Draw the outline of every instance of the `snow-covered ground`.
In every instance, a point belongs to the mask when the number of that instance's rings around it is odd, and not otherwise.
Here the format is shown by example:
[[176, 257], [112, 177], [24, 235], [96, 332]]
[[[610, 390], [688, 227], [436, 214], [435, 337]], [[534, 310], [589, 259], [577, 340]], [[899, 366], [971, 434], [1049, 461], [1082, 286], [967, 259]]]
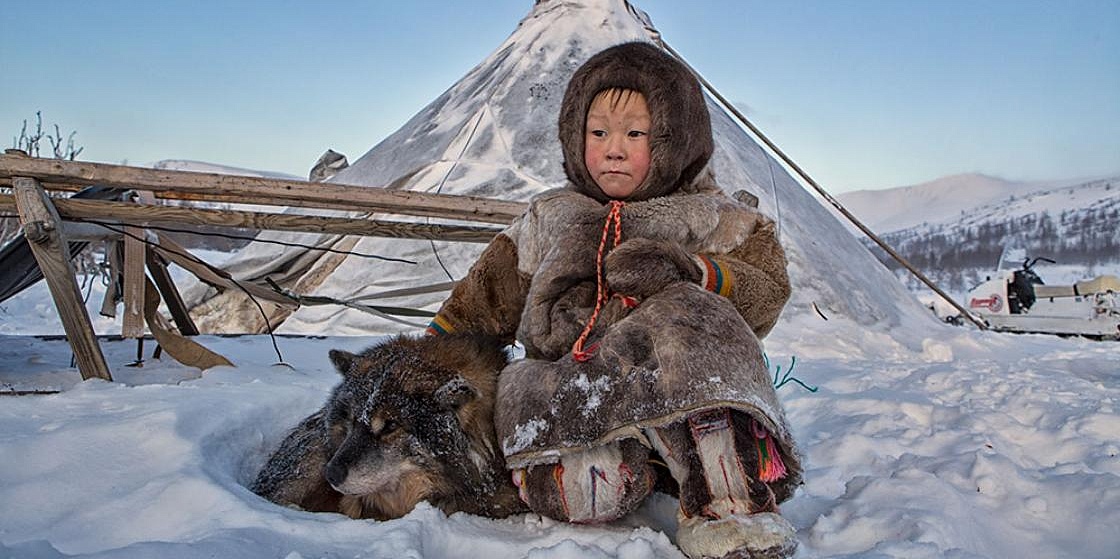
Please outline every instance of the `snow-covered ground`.
[[[142, 368], [126, 367], [136, 356], [135, 342], [102, 342], [116, 382], [80, 381], [65, 343], [10, 333], [59, 331], [46, 318], [51, 307], [43, 284], [1, 305], [0, 390], [56, 389], [57, 395], [0, 396], [0, 557], [196, 558], [207, 557], [283, 558], [358, 557], [617, 558], [682, 557], [672, 543], [675, 501], [662, 495], [620, 525], [593, 527], [561, 524], [529, 514], [498, 521], [461, 514], [447, 516], [424, 503], [403, 519], [381, 522], [289, 510], [260, 499], [245, 488], [287, 429], [322, 404], [336, 378], [326, 356], [330, 348], [356, 350], [377, 340], [373, 337], [280, 338], [281, 366], [266, 336], [200, 338], [238, 365], [202, 372], [149, 357]], [[812, 394], [791, 381], [779, 390], [806, 458], [805, 486], [782, 508], [799, 532], [800, 557], [1051, 557], [1114, 558], [1120, 541], [1120, 344], [1048, 337], [1005, 335], [932, 325], [920, 347], [904, 347], [884, 328], [862, 328], [835, 317], [826, 322], [814, 315], [784, 316], [785, 326], [767, 341], [768, 356], [785, 373], [795, 357], [793, 376], [820, 389]]]
[[[806, 457], [805, 485], [782, 509], [798, 530], [801, 557], [919, 558], [1026, 557], [1115, 558], [1120, 547], [1120, 343], [986, 333], [942, 325], [925, 314], [819, 204], [748, 141], [728, 115], [717, 111], [712, 122], [720, 146], [715, 163], [727, 187], [756, 190], [764, 211], [777, 217], [789, 256], [795, 296], [766, 346], [771, 363], [818, 390], [812, 393], [792, 381], [778, 390]], [[281, 338], [278, 358], [267, 336], [199, 338], [237, 365], [203, 372], [149, 357], [141, 369], [125, 366], [136, 358], [136, 342], [102, 342], [116, 382], [79, 381], [65, 342], [27, 336], [62, 332], [43, 284], [0, 304], [0, 392], [58, 390], [54, 395], [0, 395], [0, 558], [350, 558], [681, 558], [673, 544], [675, 501], [659, 496], [625, 522], [596, 527], [559, 524], [532, 514], [499, 520], [443, 513], [424, 504], [402, 519], [380, 522], [295, 511], [266, 502], [245, 488], [288, 429], [323, 403], [337, 378], [326, 356], [330, 348], [358, 350], [377, 338], [336, 334], [372, 332], [364, 322], [327, 307], [301, 309], [282, 329], [326, 336]], [[558, 153], [536, 123], [553, 122], [564, 83], [575, 59], [621, 40], [648, 39], [650, 24], [627, 3], [543, 3], [489, 59], [341, 175], [340, 183], [385, 185], [407, 175], [408, 189], [522, 199], [559, 180]], [[315, 294], [349, 298], [361, 293], [443, 281], [446, 273], [430, 259], [425, 270], [354, 259], [339, 265]], [[440, 251], [459, 278], [473, 259], [462, 247]], [[385, 245], [366, 239], [358, 251], [396, 255]], [[99, 333], [119, 333], [119, 322], [96, 319]], [[100, 307], [99, 283], [93, 283], [89, 307]], [[279, 261], [270, 247], [247, 256]], [[219, 319], [228, 320], [229, 308], [218, 305]]]

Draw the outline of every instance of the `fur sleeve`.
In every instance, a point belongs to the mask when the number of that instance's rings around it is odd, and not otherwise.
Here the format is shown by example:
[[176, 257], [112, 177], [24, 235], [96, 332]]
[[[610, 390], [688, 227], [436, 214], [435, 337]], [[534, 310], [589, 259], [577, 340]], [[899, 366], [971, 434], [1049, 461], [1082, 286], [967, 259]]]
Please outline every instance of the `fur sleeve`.
[[455, 332], [479, 333], [497, 336], [507, 343], [513, 343], [517, 331], [529, 286], [529, 277], [518, 271], [518, 250], [513, 241], [504, 233], [496, 236], [466, 275], [456, 286], [426, 330], [430, 334], [441, 334]]
[[727, 296], [760, 340], [773, 328], [791, 292], [789, 280], [786, 269], [787, 262], [784, 251], [778, 241], [774, 222], [763, 216], [750, 235], [737, 247], [725, 254], [700, 254], [697, 258], [703, 273], [701, 283], [706, 289]]

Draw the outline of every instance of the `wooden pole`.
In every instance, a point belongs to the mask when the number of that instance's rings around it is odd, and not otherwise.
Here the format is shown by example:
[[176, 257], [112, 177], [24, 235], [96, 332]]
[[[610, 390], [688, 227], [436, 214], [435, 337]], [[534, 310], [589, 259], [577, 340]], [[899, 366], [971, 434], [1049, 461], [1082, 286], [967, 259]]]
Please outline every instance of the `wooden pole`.
[[[148, 270], [156, 290], [163, 298], [171, 315], [179, 329], [179, 333], [184, 336], [193, 336], [199, 333], [197, 327], [192, 320], [179, 292], [175, 286], [166, 266], [166, 261], [151, 248], [145, 247], [144, 255]], [[149, 191], [139, 190], [133, 193], [136, 202], [143, 204], [156, 205], [154, 194]], [[145, 298], [149, 291], [145, 287]]]
[[124, 312], [122, 322], [122, 337], [134, 339], [141, 338], [144, 333], [144, 313], [145, 277], [144, 272], [146, 248], [143, 242], [144, 229], [134, 227], [125, 227], [123, 269], [123, 302]]
[[[500, 229], [494, 227], [411, 223], [380, 220], [226, 210], [136, 204], [123, 202], [76, 199], [55, 199], [54, 203], [59, 214], [65, 219], [95, 219], [146, 227], [173, 225], [207, 225], [237, 228], [367, 236], [391, 238], [434, 240], [481, 243], [488, 243]], [[0, 210], [15, 206], [11, 196], [0, 195]]]
[[156, 234], [158, 241], [153, 247], [157, 254], [169, 261], [176, 264], [196, 276], [205, 283], [227, 289], [234, 289], [246, 291], [254, 298], [293, 308], [299, 305], [292, 298], [251, 282], [235, 282], [225, 270], [211, 268], [168, 236], [157, 232]]
[[16, 203], [25, 236], [46, 280], [83, 379], [100, 378], [111, 381], [112, 377], [96, 339], [88, 313], [83, 303], [73, 268], [68, 257], [66, 240], [62, 237], [60, 219], [45, 192], [34, 178], [16, 177], [13, 182]]
[[[123, 300], [124, 314], [122, 322], [122, 337], [127, 338], [140, 339], [138, 346], [142, 347], [142, 338], [144, 334], [146, 278], [144, 272], [147, 248], [144, 242], [146, 232], [141, 227], [131, 226], [124, 226], [123, 241]], [[137, 200], [145, 198], [151, 200], [150, 193], [132, 192], [132, 199]], [[142, 355], [139, 355], [136, 362], [142, 362]]]
[[199, 334], [197, 327], [193, 321], [179, 292], [175, 286], [167, 269], [165, 261], [152, 250], [147, 250], [146, 255], [148, 269], [156, 288], [163, 297], [168, 309], [180, 332], [184, 336], [194, 336]]
[[341, 184], [151, 169], [94, 163], [2, 155], [0, 159], [0, 177], [30, 177], [49, 182], [143, 189], [155, 191], [173, 191], [234, 197], [245, 203], [288, 206], [313, 204], [353, 211], [367, 211], [504, 224], [521, 214], [525, 204], [477, 197], [440, 194]]

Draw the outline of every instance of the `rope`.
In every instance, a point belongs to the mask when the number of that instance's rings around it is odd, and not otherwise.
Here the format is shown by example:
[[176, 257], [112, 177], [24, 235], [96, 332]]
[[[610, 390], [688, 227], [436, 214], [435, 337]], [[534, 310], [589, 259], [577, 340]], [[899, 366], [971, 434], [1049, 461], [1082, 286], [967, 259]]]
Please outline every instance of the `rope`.
[[410, 326], [422, 328], [427, 325], [396, 318], [398, 316], [405, 316], [429, 318], [436, 316], [434, 312], [398, 306], [370, 305], [359, 303], [355, 299], [348, 300], [338, 299], [325, 296], [301, 295], [282, 287], [270, 278], [266, 277], [265, 280], [274, 291], [296, 301], [302, 306], [337, 305], [369, 313], [391, 321]]
[[165, 247], [153, 242], [142, 236], [135, 235], [122, 228], [118, 228], [110, 224], [91, 220], [90, 222], [119, 234], [130, 237], [147, 245], [176, 254], [199, 264], [219, 275], [223, 276], [243, 291], [248, 298], [257, 308], [267, 328], [267, 331], [278, 359], [279, 364], [285, 364], [271, 323], [267, 314], [260, 303], [244, 285], [222, 270], [189, 253], [182, 252]]
[[621, 240], [621, 212], [624, 202], [613, 199], [610, 203], [610, 209], [605, 221], [596, 257], [596, 277], [597, 287], [595, 307], [589, 319], [582, 332], [573, 345], [572, 350], [573, 358], [579, 362], [584, 362], [591, 358], [596, 346], [594, 345], [585, 350], [584, 345], [595, 324], [603, 306], [610, 297], [603, 273], [602, 263], [609, 234], [613, 227], [614, 233], [614, 241], [611, 248], [617, 247]]
[[[446, 182], [461, 160], [463, 156], [469, 147], [480, 125], [484, 113], [490, 104], [488, 100], [485, 105], [479, 110], [473, 126], [470, 131], [461, 150], [456, 158], [437, 186], [436, 193], [441, 193]], [[456, 280], [443, 262], [434, 240], [430, 240], [430, 247], [437, 262], [450, 281], [456, 281]], [[431, 223], [430, 216], [426, 222]]]
[[[777, 364], [774, 374], [773, 385], [777, 391], [789, 382], [794, 382], [809, 392], [815, 393], [818, 391], [818, 387], [808, 385], [798, 378], [793, 376], [793, 370], [796, 364], [796, 356], [791, 356], [789, 368], [784, 375], [781, 374], [782, 366]], [[769, 357], [764, 352], [763, 357], [766, 368], [769, 369], [770, 365]]]

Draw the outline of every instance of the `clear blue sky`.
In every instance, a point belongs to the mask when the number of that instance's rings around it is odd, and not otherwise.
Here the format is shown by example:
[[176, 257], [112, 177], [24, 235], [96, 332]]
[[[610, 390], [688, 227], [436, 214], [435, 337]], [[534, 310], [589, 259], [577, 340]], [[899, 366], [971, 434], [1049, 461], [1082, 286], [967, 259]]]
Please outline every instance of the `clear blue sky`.
[[[1015, 180], [1059, 179], [1120, 173], [1120, 1], [847, 0], [737, 1], [636, 0], [672, 46], [831, 192], [914, 184], [955, 173], [980, 172]], [[327, 147], [358, 158], [479, 63], [509, 35], [532, 6], [531, 0], [307, 2], [283, 1], [41, 1], [4, 1], [0, 10], [0, 140], [9, 148], [23, 121], [41, 110], [46, 124], [76, 131], [82, 159], [141, 164], [163, 159], [189, 159], [303, 175]]]

